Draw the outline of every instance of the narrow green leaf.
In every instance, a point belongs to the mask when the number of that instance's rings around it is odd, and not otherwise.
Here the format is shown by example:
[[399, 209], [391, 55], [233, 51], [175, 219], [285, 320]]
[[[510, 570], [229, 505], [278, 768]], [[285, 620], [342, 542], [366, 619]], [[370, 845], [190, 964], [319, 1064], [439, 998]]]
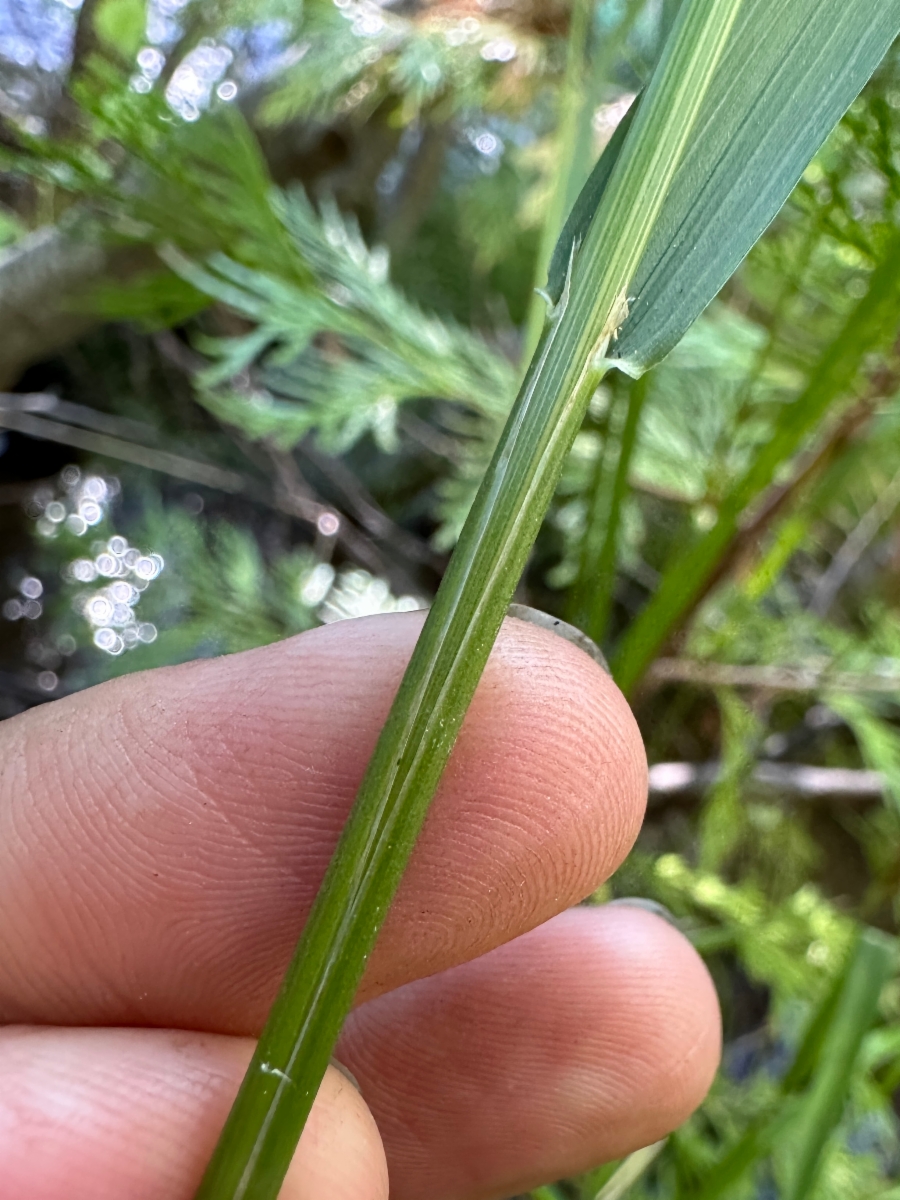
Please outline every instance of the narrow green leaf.
[[589, 400], [603, 372], [603, 356], [622, 318], [623, 298], [650, 237], [742, 0], [688, 0], [680, 15], [594, 219], [510, 417], [388, 717], [351, 814], [245, 1078], [197, 1195], [199, 1200], [275, 1200], [377, 934], [401, 876]]
[[[665, 356], [720, 290], [778, 212], [816, 151], [868, 80], [900, 31], [900, 0], [790, 0], [747, 0], [731, 35], [721, 69], [707, 95], [698, 122], [698, 132], [675, 177], [665, 207], [633, 281], [629, 315], [619, 334], [612, 360], [629, 374], [640, 374]], [[635, 110], [632, 106], [589, 178], [563, 230], [552, 259], [547, 290], [552, 299], [559, 299], [572, 246], [577, 250], [609, 180]]]
[[897, 965], [897, 945], [895, 940], [875, 929], [864, 929], [860, 936], [844, 978], [844, 983], [831, 1024], [824, 1039], [816, 1070], [800, 1113], [789, 1125], [786, 1157], [789, 1180], [783, 1194], [783, 1200], [804, 1200], [811, 1195], [829, 1136], [840, 1119], [855, 1064], [864, 1037], [875, 1019], [880, 992], [895, 972]]
[[778, 1106], [755, 1120], [731, 1149], [688, 1194], [691, 1200], [718, 1200], [729, 1195], [740, 1181], [770, 1155], [780, 1140], [786, 1138], [786, 1155], [792, 1180], [781, 1200], [807, 1200], [824, 1147], [841, 1113], [849, 1082], [863, 1039], [872, 1024], [880, 992], [897, 967], [897, 941], [869, 928], [861, 931], [848, 962], [812, 1018], [793, 1063], [781, 1083]]
[[631, 375], [642, 372], [666, 355], [726, 282], [778, 212], [814, 154], [868, 80], [900, 31], [900, 0], [747, 0], [735, 25], [719, 71], [705, 99], [694, 140], [685, 155], [632, 286], [630, 314], [619, 335], [613, 358]]
[[549, 1185], [545, 1185], [534, 1189], [530, 1194], [532, 1200], [561, 1200], [561, 1195], [557, 1188]]
[[[583, 103], [573, 151], [573, 169], [569, 176], [564, 209], [560, 214], [559, 228], [562, 228], [564, 217], [570, 212], [590, 174], [594, 157], [595, 132], [594, 119], [598, 108], [608, 96], [616, 63], [622, 59], [631, 60], [628, 42], [641, 18], [647, 11], [647, 0], [625, 0], [621, 5], [593, 4], [594, 37], [589, 46], [587, 77], [583, 93]], [[658, 41], [659, 51], [664, 47], [672, 28], [671, 22]], [[615, 19], [610, 18], [612, 13], [616, 13]], [[653, 70], [646, 73], [648, 79]]]
[[790, 1118], [797, 1111], [799, 1102], [796, 1096], [788, 1095], [782, 1098], [774, 1117], [770, 1115], [752, 1122], [741, 1138], [723, 1158], [703, 1179], [697, 1190], [690, 1188], [679, 1193], [679, 1200], [719, 1200], [732, 1194], [737, 1184], [769, 1157], [775, 1137], [783, 1121]]
[[[546, 293], [555, 305], [561, 298], [573, 249], [578, 249], [596, 212], [636, 112], [634, 103], [617, 128], [591, 172], [583, 166], [583, 159], [589, 163], [594, 107], [612, 63], [644, 7], [644, 0], [628, 0], [623, 16], [614, 29], [606, 36], [591, 65], [592, 81], [585, 80], [585, 62], [589, 40], [587, 13], [595, 7], [591, 0], [580, 0], [574, 9], [566, 77], [563, 85], [562, 114], [559, 132], [562, 158], [551, 203], [545, 218], [536, 277], [542, 282], [546, 271]], [[529, 314], [526, 345], [533, 351], [545, 320], [539, 289]]]
[[683, 0], [663, 0], [660, 22], [660, 35], [661, 41], [664, 41], [668, 36], [673, 26]]

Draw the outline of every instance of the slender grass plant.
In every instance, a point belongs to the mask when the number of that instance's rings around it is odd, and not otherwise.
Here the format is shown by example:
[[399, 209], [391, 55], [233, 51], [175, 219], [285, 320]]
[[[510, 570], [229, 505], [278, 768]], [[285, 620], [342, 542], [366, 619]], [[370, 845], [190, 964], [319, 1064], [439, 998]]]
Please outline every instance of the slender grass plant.
[[[640, 376], [666, 353], [705, 307], [771, 221], [813, 154], [862, 87], [900, 30], [900, 0], [791, 0], [684, 0], [647, 87], [588, 182], [561, 236], [550, 267], [545, 328], [401, 686], [304, 932], [197, 1196], [199, 1200], [275, 1200], [349, 1007], [589, 401], [611, 365]], [[631, 685], [666, 628], [646, 614], [618, 658], [621, 679]], [[793, 1196], [799, 1197], [814, 1163], [820, 1119], [812, 1116]], [[821, 1114], [833, 1107], [834, 1074], [825, 1070], [815, 1092]], [[615, 497], [622, 489], [614, 484], [610, 536], [615, 538]], [[609, 563], [613, 550], [601, 540], [601, 561]]]

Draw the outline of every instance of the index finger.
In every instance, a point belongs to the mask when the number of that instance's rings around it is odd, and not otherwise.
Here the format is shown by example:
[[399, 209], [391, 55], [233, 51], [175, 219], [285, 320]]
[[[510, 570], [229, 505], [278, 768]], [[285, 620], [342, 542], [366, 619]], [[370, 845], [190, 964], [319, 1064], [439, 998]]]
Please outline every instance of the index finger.
[[[161, 1025], [239, 1033], [257, 1033], [280, 981], [420, 629], [419, 613], [328, 626], [274, 647], [120, 679], [0, 725], [0, 1021]], [[361, 999], [473, 958], [543, 922], [595, 889], [624, 857], [640, 825], [646, 793], [646, 763], [632, 714], [611, 681], [586, 654], [550, 633], [514, 620], [505, 623], [365, 979]]]

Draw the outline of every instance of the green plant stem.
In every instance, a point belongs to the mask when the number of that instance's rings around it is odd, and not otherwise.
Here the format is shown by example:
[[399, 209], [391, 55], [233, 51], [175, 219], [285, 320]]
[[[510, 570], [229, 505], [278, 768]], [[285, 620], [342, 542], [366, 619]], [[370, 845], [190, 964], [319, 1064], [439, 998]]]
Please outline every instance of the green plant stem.
[[565, 221], [589, 175], [593, 141], [593, 119], [595, 104], [601, 95], [617, 54], [628, 37], [645, 6], [645, 0], [627, 0], [625, 11], [614, 29], [608, 33], [595, 55], [590, 55], [591, 21], [596, 5], [595, 0], [575, 0], [569, 37], [566, 70], [560, 92], [559, 108], [560, 118], [557, 133], [557, 160], [551, 197], [544, 219], [534, 278], [535, 285], [526, 319], [523, 360], [530, 361], [541, 337], [546, 318], [546, 305], [542, 293], [558, 239]]
[[684, 6], [580, 252], [571, 259], [566, 286], [526, 378], [417, 645], [293, 959], [197, 1195], [198, 1200], [275, 1200], [345, 1017], [521, 573], [587, 404], [605, 369], [604, 354], [624, 316], [624, 297], [656, 222], [742, 0], [690, 0]]
[[628, 397], [622, 387], [611, 387], [609, 404], [597, 431], [601, 442], [589, 484], [583, 532], [580, 543], [578, 573], [569, 597], [567, 620], [587, 632], [589, 617], [589, 593], [595, 566], [605, 539], [611, 504], [612, 478], [620, 449], [620, 431], [625, 418], [620, 413], [627, 411]]
[[560, 1192], [552, 1186], [548, 1185], [544, 1185], [534, 1189], [530, 1192], [531, 1200], [561, 1200]]
[[583, 544], [576, 591], [578, 610], [574, 621], [599, 645], [605, 640], [612, 605], [624, 504], [629, 491], [628, 477], [648, 387], [648, 376], [632, 382], [627, 399], [625, 419], [619, 440], [614, 474], [610, 485], [606, 481], [606, 455], [602, 459], [595, 486]]
[[[596, 0], [573, 0], [565, 72], [559, 92], [558, 108], [559, 118], [556, 140], [557, 159], [551, 196], [543, 224], [535, 274], [536, 287], [543, 288], [550, 261], [567, 213], [575, 198], [579, 150], [582, 140], [580, 127], [584, 124], [586, 110], [590, 121], [588, 96], [586, 92], [588, 46]], [[525, 327], [524, 362], [529, 364], [541, 337], [546, 319], [546, 302], [536, 290], [532, 295]]]

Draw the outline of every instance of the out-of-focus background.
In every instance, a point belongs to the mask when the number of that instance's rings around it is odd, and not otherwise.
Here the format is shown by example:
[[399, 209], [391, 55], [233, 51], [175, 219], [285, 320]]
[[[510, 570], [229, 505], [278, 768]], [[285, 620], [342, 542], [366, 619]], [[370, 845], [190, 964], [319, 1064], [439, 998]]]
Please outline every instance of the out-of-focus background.
[[[0, 0], [0, 718], [124, 672], [243, 649], [350, 616], [428, 606], [547, 310], [539, 288], [559, 225], [592, 164], [648, 75], [678, 3], [660, 0], [233, 0]], [[803, 1082], [796, 1054], [836, 989], [860, 924], [896, 934], [900, 907], [900, 301], [886, 326], [881, 301], [900, 276], [900, 59], [893, 52], [805, 174], [789, 203], [721, 296], [665, 362], [639, 383], [613, 374], [596, 393], [516, 598], [577, 623], [604, 646], [637, 711], [652, 766], [649, 816], [635, 854], [595, 899], [637, 894], [665, 902], [706, 958], [720, 991], [727, 1039], [723, 1071], [704, 1109], [647, 1161], [627, 1197], [778, 1197], [789, 1151], [780, 1121]], [[883, 989], [872, 1026], [847, 1058], [813, 1193], [817, 1200], [900, 1196], [900, 980]], [[540, 1191], [541, 1200], [590, 1200], [611, 1174], [609, 1168]]]

